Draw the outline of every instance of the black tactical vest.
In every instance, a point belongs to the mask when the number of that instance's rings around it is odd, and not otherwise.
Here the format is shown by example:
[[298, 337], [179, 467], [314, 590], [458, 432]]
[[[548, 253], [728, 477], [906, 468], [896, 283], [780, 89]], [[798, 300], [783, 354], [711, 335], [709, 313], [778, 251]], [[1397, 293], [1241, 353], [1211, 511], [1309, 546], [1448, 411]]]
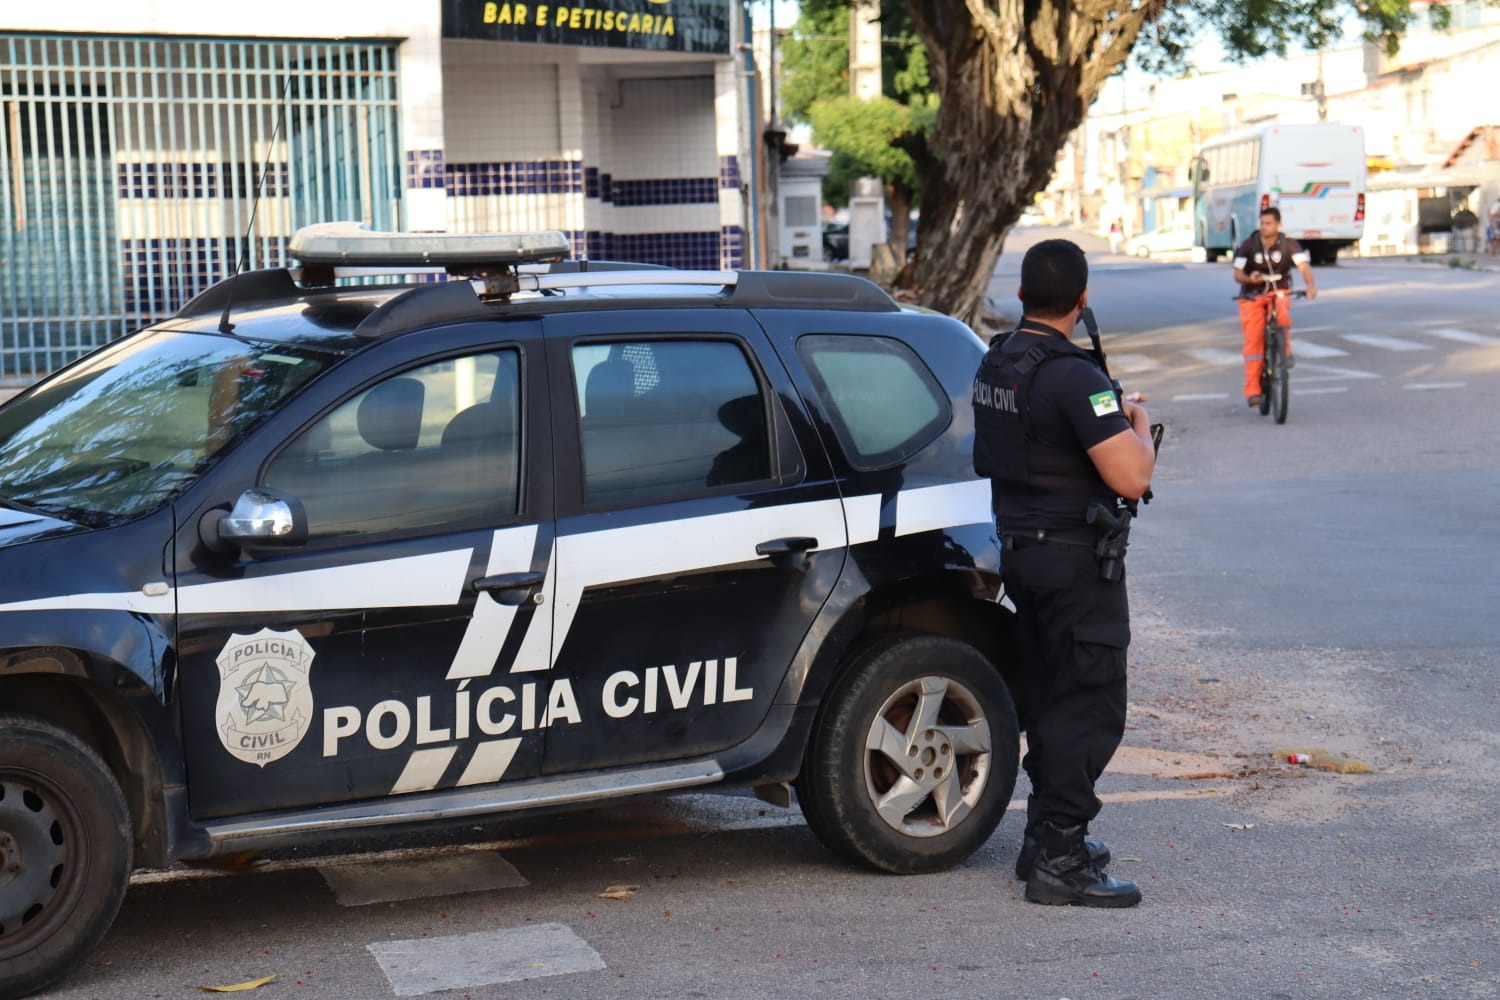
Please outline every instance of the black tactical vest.
[[1059, 337], [1020, 338], [1011, 333], [994, 339], [974, 380], [973, 395], [976, 428], [974, 459], [976, 472], [1004, 486], [1053, 494], [1078, 493], [1080, 518], [1095, 489], [1097, 474], [1086, 453], [1036, 447], [1029, 431], [1031, 386], [1037, 370], [1047, 361], [1063, 357], [1082, 358], [1097, 366], [1098, 360]]

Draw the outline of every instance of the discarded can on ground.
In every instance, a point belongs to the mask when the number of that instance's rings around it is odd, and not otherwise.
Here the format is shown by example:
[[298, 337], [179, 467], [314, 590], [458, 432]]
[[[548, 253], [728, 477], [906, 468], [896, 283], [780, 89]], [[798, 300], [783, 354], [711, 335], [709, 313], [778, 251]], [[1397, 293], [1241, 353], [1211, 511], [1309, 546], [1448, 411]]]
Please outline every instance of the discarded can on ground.
[[1306, 765], [1310, 763], [1312, 758], [1310, 754], [1302, 753], [1293, 753], [1287, 755], [1287, 759], [1288, 763], [1296, 765]]

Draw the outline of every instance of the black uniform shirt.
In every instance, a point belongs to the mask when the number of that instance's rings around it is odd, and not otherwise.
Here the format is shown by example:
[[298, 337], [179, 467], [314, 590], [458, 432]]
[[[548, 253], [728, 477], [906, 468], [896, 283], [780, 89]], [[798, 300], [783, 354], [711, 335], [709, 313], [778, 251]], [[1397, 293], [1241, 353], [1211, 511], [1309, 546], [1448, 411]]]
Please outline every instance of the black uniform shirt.
[[[1060, 463], [1067, 471], [1068, 488], [1064, 491], [1017, 488], [996, 481], [993, 495], [1000, 529], [1069, 528], [1085, 525], [1087, 508], [1095, 500], [1113, 506], [1118, 494], [1103, 482], [1086, 450], [1130, 428], [1107, 376], [1086, 351], [1068, 341], [1065, 346], [1074, 357], [1059, 357], [1040, 364], [1032, 378], [1028, 448], [1045, 451], [1052, 467]], [[1024, 324], [1013, 336], [1023, 338], [1014, 345], [1021, 352], [1045, 335], [1029, 331]]]
[[[1293, 266], [1308, 262], [1309, 256], [1297, 240], [1280, 233], [1268, 248], [1265, 244], [1258, 230], [1249, 236], [1235, 252], [1233, 262], [1234, 268], [1250, 272], [1275, 273], [1283, 279], [1276, 284], [1279, 289], [1290, 289], [1293, 285]], [[1240, 298], [1255, 298], [1267, 290], [1265, 285], [1241, 285], [1239, 294]]]

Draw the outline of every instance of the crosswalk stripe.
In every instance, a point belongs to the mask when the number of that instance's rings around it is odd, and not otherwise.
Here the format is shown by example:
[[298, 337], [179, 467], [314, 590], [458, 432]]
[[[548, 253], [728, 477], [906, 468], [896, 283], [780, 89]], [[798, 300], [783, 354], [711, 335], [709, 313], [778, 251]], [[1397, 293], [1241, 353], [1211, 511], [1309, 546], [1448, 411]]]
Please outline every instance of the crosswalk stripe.
[[1147, 355], [1141, 354], [1110, 354], [1109, 359], [1110, 367], [1117, 372], [1132, 373], [1147, 371], [1159, 368], [1160, 364], [1155, 360]]
[[1426, 391], [1445, 389], [1458, 388], [1463, 387], [1466, 383], [1459, 381], [1453, 382], [1426, 382], [1410, 383], [1404, 386], [1405, 390]]
[[1229, 398], [1229, 393], [1199, 393], [1195, 394], [1183, 394], [1172, 396], [1173, 402], [1182, 401], [1220, 400]]
[[1242, 364], [1243, 360], [1241, 353], [1233, 352], [1219, 348], [1197, 348], [1188, 350], [1186, 353], [1192, 357], [1204, 363], [1212, 365], [1219, 365]]
[[1348, 391], [1348, 386], [1322, 386], [1320, 387], [1299, 387], [1294, 394], [1299, 396], [1343, 393]]
[[1298, 332], [1294, 327], [1292, 339], [1292, 349], [1295, 356], [1302, 359], [1320, 359], [1344, 356], [1348, 356], [1348, 352], [1335, 347], [1322, 345], [1299, 337]]
[[1294, 382], [1300, 383], [1337, 381], [1355, 379], [1377, 379], [1382, 378], [1378, 374], [1335, 366], [1327, 365], [1309, 364], [1298, 366], [1293, 377]]
[[549, 976], [606, 969], [603, 958], [568, 926], [558, 923], [544, 923], [459, 935], [373, 942], [366, 946], [381, 967], [396, 996], [417, 996], [439, 991], [487, 986]]
[[1426, 334], [1448, 340], [1463, 343], [1486, 346], [1500, 343], [1500, 339], [1494, 336], [1467, 330], [1451, 328], [1436, 328], [1422, 331]]
[[1377, 334], [1346, 333], [1341, 335], [1343, 339], [1366, 346], [1401, 352], [1427, 350], [1429, 345], [1395, 337]]

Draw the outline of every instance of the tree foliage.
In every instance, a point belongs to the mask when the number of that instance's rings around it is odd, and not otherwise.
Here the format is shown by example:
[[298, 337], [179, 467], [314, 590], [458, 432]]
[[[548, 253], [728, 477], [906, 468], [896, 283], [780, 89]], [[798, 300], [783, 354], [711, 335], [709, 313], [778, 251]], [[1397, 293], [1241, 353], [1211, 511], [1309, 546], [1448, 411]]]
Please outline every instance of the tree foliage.
[[[839, 128], [841, 142], [861, 133], [860, 156], [870, 155], [870, 136], [885, 135], [909, 157], [922, 210], [916, 275], [926, 304], [975, 323], [1009, 227], [1052, 178], [1058, 151], [1080, 122], [1105, 81], [1134, 56], [1144, 67], [1158, 71], [1181, 66], [1190, 46], [1207, 33], [1217, 34], [1231, 58], [1250, 59], [1284, 55], [1295, 45], [1322, 47], [1340, 40], [1347, 23], [1359, 24], [1363, 37], [1394, 53], [1404, 32], [1423, 16], [1444, 27], [1450, 13], [1443, 5], [1399, 0], [882, 0], [883, 36], [899, 39], [906, 31], [921, 41], [926, 59], [904, 58], [903, 67], [928, 81], [919, 88], [907, 77], [905, 94], [887, 88], [886, 95], [911, 109], [918, 94], [928, 118], [914, 116], [913, 126], [893, 136], [890, 109], [861, 111], [870, 120], [868, 136], [859, 124]], [[848, 0], [804, 0], [808, 37], [845, 39], [841, 75], [823, 85], [800, 82], [811, 94], [797, 112], [814, 122], [815, 138], [824, 141], [811, 108], [848, 88]]]
[[887, 0], [881, 11], [882, 53], [882, 96], [871, 100], [857, 99], [850, 94], [850, 8], [841, 0], [807, 0], [792, 32], [782, 43], [782, 108], [789, 119], [811, 125], [815, 142], [832, 153], [830, 170], [824, 184], [824, 197], [833, 204], [846, 205], [852, 180], [870, 175], [883, 182], [895, 222], [890, 237], [892, 247], [905, 247], [907, 211], [917, 195], [917, 174], [906, 145], [930, 129], [936, 120], [936, 98], [931, 89], [925, 48], [912, 31], [902, 0]]

